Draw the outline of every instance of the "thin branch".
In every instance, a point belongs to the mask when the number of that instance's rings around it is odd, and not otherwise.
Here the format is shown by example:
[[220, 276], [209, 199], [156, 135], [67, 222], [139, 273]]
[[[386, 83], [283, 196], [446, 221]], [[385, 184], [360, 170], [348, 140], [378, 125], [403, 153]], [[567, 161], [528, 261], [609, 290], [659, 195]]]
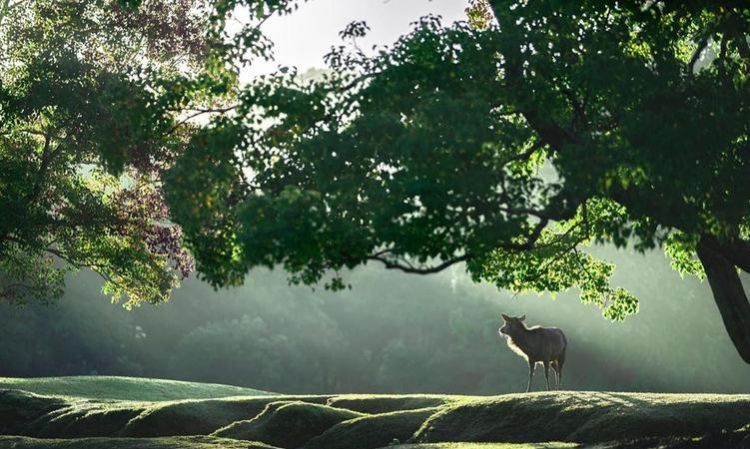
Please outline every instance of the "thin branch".
[[[446, 260], [437, 265], [426, 267], [416, 267], [404, 259], [403, 263], [384, 256], [392, 250], [381, 250], [367, 257], [366, 260], [376, 261], [382, 263], [386, 269], [393, 269], [412, 274], [420, 274], [424, 275], [437, 273], [445, 269], [458, 263], [467, 261], [472, 258], [472, 254], [467, 254]], [[506, 242], [498, 244], [496, 247], [511, 251], [527, 251], [534, 248], [543, 231], [549, 223], [549, 218], [542, 218], [535, 226], [525, 242], [521, 243], [512, 243]]]
[[522, 207], [509, 207], [501, 206], [497, 208], [501, 211], [511, 215], [529, 215], [534, 216], [540, 218], [544, 218], [548, 219], [553, 218], [547, 211], [530, 208]]
[[543, 217], [537, 224], [533, 230], [527, 241], [525, 245], [527, 249], [532, 249], [541, 236], [541, 234], [546, 227], [549, 223], [549, 218]]
[[57, 249], [53, 247], [46, 247], [45, 250], [46, 252], [55, 256], [67, 263], [76, 269], [81, 269], [86, 265], [76, 261], [68, 255]]
[[239, 104], [221, 108], [217, 108], [195, 109], [188, 109], [195, 112], [189, 115], [178, 122], [168, 130], [165, 134], [166, 135], [172, 134], [174, 132], [181, 126], [193, 119], [204, 114], [219, 114], [228, 112], [239, 107]]
[[708, 37], [705, 36], [700, 39], [698, 46], [692, 56], [688, 65], [688, 76], [693, 76], [694, 70], [695, 65], [700, 58], [706, 48], [708, 44]]
[[344, 92], [349, 90], [354, 87], [358, 84], [370, 78], [376, 77], [382, 73], [380, 72], [371, 72], [367, 73], [364, 73], [354, 78], [346, 84], [339, 89], [329, 89], [328, 92], [332, 92], [335, 91], [340, 92]]
[[465, 255], [449, 259], [441, 263], [441, 264], [429, 267], [415, 267], [410, 264], [406, 265], [399, 262], [388, 259], [382, 256], [372, 255], [366, 258], [369, 260], [378, 261], [384, 265], [386, 269], [393, 269], [412, 274], [420, 274], [424, 275], [437, 273], [455, 264], [469, 260], [472, 257], [469, 255]]
[[41, 192], [43, 182], [46, 175], [52, 162], [62, 151], [62, 145], [58, 145], [54, 150], [51, 150], [51, 141], [52, 137], [48, 134], [45, 134], [45, 140], [41, 163], [31, 192], [27, 195], [26, 200], [30, 205], [32, 203], [37, 199]]

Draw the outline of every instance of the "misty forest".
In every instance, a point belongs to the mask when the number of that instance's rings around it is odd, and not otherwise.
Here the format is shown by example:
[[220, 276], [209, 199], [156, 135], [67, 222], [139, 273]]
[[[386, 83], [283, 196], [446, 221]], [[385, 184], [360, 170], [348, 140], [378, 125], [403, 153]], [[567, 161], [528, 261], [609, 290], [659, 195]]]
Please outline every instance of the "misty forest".
[[750, 95], [750, 6], [743, 1], [383, 0], [0, 0], [0, 449], [236, 449], [545, 449], [750, 448]]

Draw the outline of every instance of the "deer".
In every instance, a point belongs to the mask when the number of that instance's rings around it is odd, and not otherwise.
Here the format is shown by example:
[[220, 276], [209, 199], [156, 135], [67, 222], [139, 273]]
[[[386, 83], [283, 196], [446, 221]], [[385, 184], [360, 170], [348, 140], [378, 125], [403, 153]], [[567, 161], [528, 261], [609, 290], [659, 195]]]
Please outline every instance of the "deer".
[[560, 388], [562, 381], [562, 369], [564, 364], [567, 345], [567, 340], [563, 332], [558, 328], [537, 326], [527, 327], [525, 323], [526, 315], [514, 317], [502, 314], [503, 326], [498, 331], [499, 335], [505, 338], [510, 349], [528, 362], [529, 368], [528, 386], [526, 392], [530, 392], [536, 364], [541, 362], [544, 366], [544, 371], [548, 390], [550, 390], [549, 369], [551, 365], [556, 374], [556, 389]]

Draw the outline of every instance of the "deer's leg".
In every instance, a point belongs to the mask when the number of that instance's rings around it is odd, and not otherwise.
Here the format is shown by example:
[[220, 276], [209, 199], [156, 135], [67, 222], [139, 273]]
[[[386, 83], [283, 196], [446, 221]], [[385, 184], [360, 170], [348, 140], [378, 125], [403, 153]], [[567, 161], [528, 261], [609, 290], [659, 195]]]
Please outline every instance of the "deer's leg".
[[530, 392], [531, 389], [532, 381], [535, 369], [535, 361], [530, 360], [528, 361], [529, 365], [529, 375], [528, 384], [526, 392]]
[[545, 361], [543, 362], [544, 366], [544, 372], [548, 391], [550, 390], [549, 375], [550, 362], [549, 361]]
[[559, 379], [559, 375], [558, 370], [559, 372], [559, 366], [557, 361], [553, 360], [552, 362], [551, 360], [551, 366], [553, 370], [554, 378], [553, 380], [555, 385], [555, 389], [558, 390], [560, 381]]

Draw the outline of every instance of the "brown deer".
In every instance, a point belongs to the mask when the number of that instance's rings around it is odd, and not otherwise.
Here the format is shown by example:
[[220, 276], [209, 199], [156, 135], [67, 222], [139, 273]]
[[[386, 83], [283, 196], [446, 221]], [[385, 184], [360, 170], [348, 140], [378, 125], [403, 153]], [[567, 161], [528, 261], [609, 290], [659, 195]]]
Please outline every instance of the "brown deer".
[[498, 333], [505, 338], [510, 349], [527, 360], [529, 367], [529, 378], [526, 392], [530, 391], [536, 363], [540, 363], [544, 365], [547, 387], [550, 391], [549, 372], [549, 367], [552, 366], [556, 374], [556, 389], [559, 389], [562, 381], [562, 372], [567, 344], [566, 337], [559, 328], [537, 326], [527, 327], [524, 322], [527, 316], [513, 317], [502, 314], [503, 324]]

